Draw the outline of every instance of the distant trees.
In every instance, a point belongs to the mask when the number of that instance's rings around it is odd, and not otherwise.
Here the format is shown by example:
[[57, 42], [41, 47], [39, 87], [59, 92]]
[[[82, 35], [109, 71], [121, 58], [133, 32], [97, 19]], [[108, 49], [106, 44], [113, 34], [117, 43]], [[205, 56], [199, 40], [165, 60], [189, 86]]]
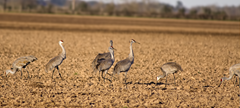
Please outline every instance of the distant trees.
[[212, 5], [208, 6], [204, 6], [194, 7], [189, 9], [185, 7], [181, 1], [177, 1], [175, 6], [170, 5], [165, 3], [161, 3], [156, 0], [121, 0], [121, 3], [117, 4], [113, 0], [110, 2], [103, 2], [104, 0], [95, 1], [73, 0], [0, 0], [0, 11], [7, 11], [26, 12], [49, 13], [60, 13], [69, 14], [92, 15], [97, 15], [120, 16], [142, 17], [171, 18], [177, 18], [198, 19], [221, 20], [240, 20], [240, 5], [236, 7], [237, 6], [228, 6], [220, 7]]

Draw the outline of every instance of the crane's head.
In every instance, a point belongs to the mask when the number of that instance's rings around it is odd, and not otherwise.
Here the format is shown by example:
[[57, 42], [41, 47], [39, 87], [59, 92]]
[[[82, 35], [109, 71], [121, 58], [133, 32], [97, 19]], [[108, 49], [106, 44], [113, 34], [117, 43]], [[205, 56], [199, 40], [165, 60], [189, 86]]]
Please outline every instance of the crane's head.
[[226, 78], [227, 77], [224, 77], [220, 79], [220, 83], [218, 87], [220, 87], [220, 86], [222, 83]]
[[113, 46], [113, 42], [114, 41], [110, 40], [110, 46]]
[[62, 44], [63, 42], [63, 40], [60, 40], [59, 43]]
[[10, 70], [6, 70], [4, 73], [5, 77], [8, 73], [13, 72]]
[[112, 50], [117, 50], [112, 46], [111, 47], [110, 45], [109, 50], [114, 51]]
[[133, 39], [131, 39], [130, 42], [132, 43], [136, 43], [141, 44]]
[[157, 77], [157, 82], [160, 78], [161, 77]]

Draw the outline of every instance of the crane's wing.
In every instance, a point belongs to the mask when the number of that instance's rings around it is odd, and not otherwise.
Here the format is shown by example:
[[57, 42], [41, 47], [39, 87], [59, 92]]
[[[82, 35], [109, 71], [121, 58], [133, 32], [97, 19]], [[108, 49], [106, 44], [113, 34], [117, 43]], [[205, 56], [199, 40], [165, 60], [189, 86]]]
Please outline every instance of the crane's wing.
[[100, 60], [102, 61], [98, 63], [97, 68], [101, 67], [102, 70], [108, 69], [113, 65], [113, 61], [110, 59], [106, 59], [104, 60]]
[[111, 53], [99, 53], [95, 58], [92, 63], [92, 68], [95, 69], [96, 69], [99, 64], [99, 62], [103, 60], [104, 59], [106, 59], [111, 57], [110, 54]]
[[16, 63], [15, 61], [13, 65], [15, 65], [19, 67], [23, 67], [28, 65], [30, 62], [29, 60], [25, 59], [20, 59], [16, 61]]
[[103, 58], [101, 58], [97, 60], [97, 63], [101, 63], [105, 61], [107, 59]]
[[117, 63], [114, 68], [114, 70], [118, 70], [117, 69], [121, 71], [122, 72], [124, 72], [129, 70], [132, 64], [130, 60], [128, 58], [123, 60], [122, 60], [118, 62]]

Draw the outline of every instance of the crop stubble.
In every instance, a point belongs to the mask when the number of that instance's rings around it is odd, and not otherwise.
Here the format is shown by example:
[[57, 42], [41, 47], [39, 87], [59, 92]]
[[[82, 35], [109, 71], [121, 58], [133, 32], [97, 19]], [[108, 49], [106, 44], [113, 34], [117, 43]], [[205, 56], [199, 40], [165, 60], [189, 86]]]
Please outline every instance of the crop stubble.
[[[202, 21], [171, 20], [167, 19], [160, 20], [154, 19], [120, 18], [94, 17], [54, 15], [20, 14], [0, 14], [0, 37], [1, 41], [0, 54], [1, 63], [0, 68], [2, 72], [11, 67], [14, 60], [20, 56], [31, 55], [35, 56], [39, 59], [31, 64], [27, 67], [32, 79], [27, 79], [27, 73], [23, 72], [23, 79], [20, 79], [20, 71], [13, 75], [9, 74], [7, 79], [3, 74], [0, 78], [0, 106], [14, 107], [18, 106], [25, 107], [33, 107], [37, 106], [52, 107], [146, 107], [239, 107], [239, 90], [238, 86], [234, 87], [234, 80], [229, 81], [225, 81], [221, 87], [217, 87], [221, 78], [228, 75], [228, 70], [231, 65], [239, 63], [240, 59], [239, 44], [239, 31], [236, 27], [238, 22]], [[142, 44], [133, 44], [133, 48], [135, 57], [135, 61], [128, 73], [127, 77], [128, 89], [126, 90], [124, 84], [124, 74], [115, 75], [116, 79], [113, 82], [114, 87], [109, 87], [110, 82], [98, 82], [98, 74], [93, 74], [90, 65], [95, 56], [100, 52], [107, 51], [109, 44], [109, 40], [113, 40], [115, 49], [115, 61], [114, 66], [118, 61], [127, 57], [129, 53], [129, 40], [133, 38]], [[56, 72], [53, 79], [51, 79], [52, 72], [45, 73], [44, 66], [50, 59], [60, 53], [61, 49], [57, 42], [63, 39], [67, 55], [67, 58], [60, 67], [60, 71], [63, 77], [62, 81]], [[156, 76], [162, 74], [160, 67], [164, 62], [175, 61], [181, 65], [184, 71], [176, 74], [177, 87], [173, 85], [173, 76], [169, 74], [167, 88], [164, 88], [165, 79], [160, 81], [156, 85]], [[108, 73], [112, 73], [112, 67]], [[112, 78], [107, 74], [107, 78]]]

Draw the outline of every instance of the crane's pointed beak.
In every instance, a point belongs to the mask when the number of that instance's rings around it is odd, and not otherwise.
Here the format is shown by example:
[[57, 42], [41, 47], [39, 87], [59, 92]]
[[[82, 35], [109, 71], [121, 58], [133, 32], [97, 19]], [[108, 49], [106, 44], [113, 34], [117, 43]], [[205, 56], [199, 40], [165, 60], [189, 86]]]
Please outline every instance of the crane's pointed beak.
[[117, 49], [116, 50], [113, 46], [112, 48], [114, 48], [112, 49], [116, 51]]
[[223, 81], [221, 81], [218, 87], [220, 87], [220, 86], [222, 82]]
[[135, 43], [140, 44], [140, 43], [135, 41]]

